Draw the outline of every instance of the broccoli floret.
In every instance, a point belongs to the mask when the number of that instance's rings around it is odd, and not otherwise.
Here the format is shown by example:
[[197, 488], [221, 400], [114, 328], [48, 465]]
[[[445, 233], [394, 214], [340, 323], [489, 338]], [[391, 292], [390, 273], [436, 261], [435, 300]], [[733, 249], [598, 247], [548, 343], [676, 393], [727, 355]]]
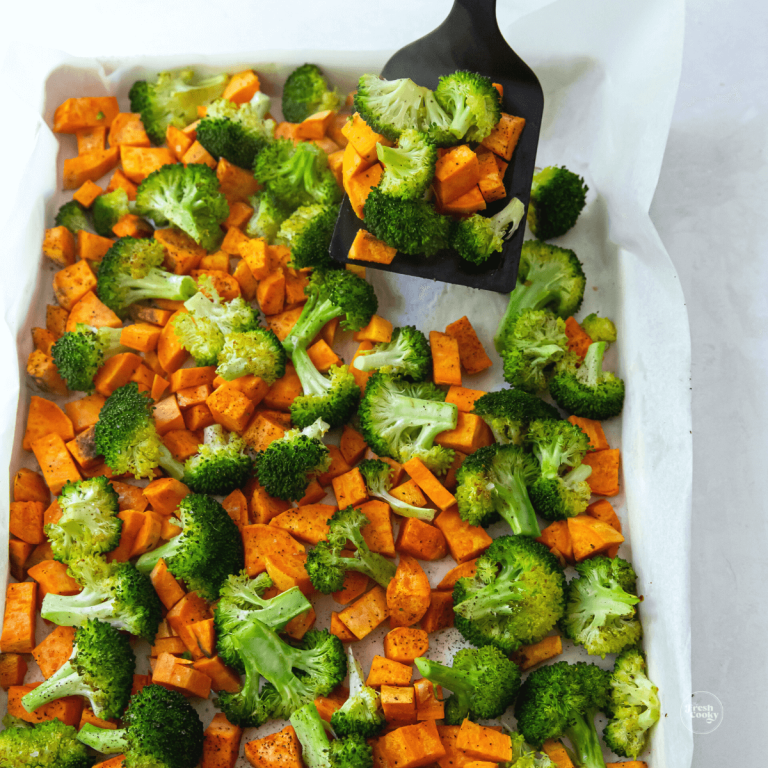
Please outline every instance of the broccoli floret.
[[585, 647], [588, 654], [604, 656], [609, 653], [618, 653], [626, 647], [637, 643], [642, 635], [642, 627], [635, 607], [640, 601], [636, 592], [636, 575], [630, 563], [618, 557], [612, 558], [597, 556], [577, 564], [578, 577], [570, 581], [567, 588], [565, 613], [561, 621], [563, 633], [576, 643]]
[[138, 570], [146, 574], [150, 573], [160, 558], [164, 559], [168, 570], [176, 577], [185, 581], [190, 591], [196, 591], [204, 598], [213, 602], [218, 596], [223, 584], [231, 574], [240, 572], [244, 566], [244, 559], [242, 541], [238, 528], [221, 504], [209, 496], [191, 493], [179, 503], [177, 510], [183, 531], [161, 547], [141, 556], [136, 564]]
[[577, 416], [598, 420], [604, 420], [618, 415], [623, 407], [625, 392], [624, 381], [611, 372], [602, 371], [602, 363], [604, 354], [608, 346], [608, 342], [597, 342], [590, 344], [583, 362], [577, 367], [571, 363], [570, 357], [550, 381], [550, 392], [552, 397], [563, 410]]
[[[221, 692], [217, 704], [231, 722], [245, 726], [259, 726], [271, 718], [285, 719], [298, 709], [318, 697], [328, 695], [346, 676], [346, 662], [342, 642], [326, 630], [309, 630], [296, 648], [281, 640], [275, 631], [256, 619], [250, 619], [231, 634], [232, 644], [241, 659], [246, 675], [245, 683], [238, 693]], [[259, 691], [260, 676], [268, 683]]]
[[476, 213], [467, 218], [458, 221], [453, 231], [451, 245], [459, 254], [462, 258], [476, 264], [483, 264], [493, 253], [502, 251], [504, 241], [513, 235], [522, 220], [525, 210], [525, 205], [515, 196], [500, 212], [488, 218]]
[[542, 241], [561, 236], [574, 226], [585, 204], [588, 188], [582, 178], [563, 167], [549, 166], [533, 174], [527, 221], [532, 233]]
[[588, 506], [591, 495], [591, 489], [587, 481], [593, 470], [588, 464], [581, 464], [564, 475], [550, 478], [540, 477], [536, 479], [529, 489], [529, 496], [536, 512], [549, 521], [563, 520], [583, 513]]
[[338, 736], [344, 737], [357, 736], [365, 739], [375, 737], [384, 728], [386, 721], [381, 708], [380, 697], [378, 691], [366, 685], [362, 667], [355, 657], [351, 647], [348, 647], [349, 686], [349, 696], [342, 706], [331, 715], [331, 725]]
[[576, 313], [582, 302], [586, 281], [581, 263], [573, 251], [534, 240], [524, 241], [521, 254], [516, 285], [510, 296], [507, 308], [494, 338], [495, 347], [500, 354], [512, 336], [512, 329], [520, 313], [526, 309], [547, 309], [563, 319]]
[[512, 758], [510, 762], [504, 764], [505, 768], [558, 768], [556, 764], [545, 754], [538, 754], [526, 743], [524, 738], [520, 733], [510, 733], [511, 743]]
[[[314, 588], [326, 595], [342, 589], [346, 572], [350, 570], [364, 573], [381, 586], [386, 587], [394, 576], [396, 569], [395, 564], [380, 554], [371, 552], [360, 530], [370, 522], [363, 512], [350, 506], [343, 509], [338, 509], [328, 521], [328, 533], [326, 539], [315, 545], [308, 554], [305, 568]], [[346, 557], [341, 554], [350, 540], [357, 550], [352, 557]]]
[[325, 78], [316, 64], [304, 64], [293, 71], [288, 77], [283, 87], [282, 102], [282, 110], [285, 121], [299, 123], [314, 114], [321, 111], [338, 109], [340, 97], [336, 89], [331, 90]]
[[314, 702], [309, 702], [291, 715], [290, 720], [302, 748], [302, 761], [307, 768], [373, 768], [373, 755], [372, 748], [363, 737], [357, 735], [329, 740], [326, 730], [327, 726], [321, 718]]
[[417, 85], [408, 78], [389, 80], [382, 79], [378, 75], [364, 74], [359, 79], [357, 91], [354, 98], [354, 106], [357, 113], [375, 131], [393, 141], [397, 140], [404, 131], [411, 129], [419, 129], [420, 124], [424, 122], [423, 102], [427, 89]]
[[406, 200], [386, 194], [378, 187], [373, 187], [370, 192], [364, 206], [364, 217], [366, 228], [373, 235], [404, 254], [432, 256], [438, 251], [449, 246], [451, 233], [454, 223], [452, 217], [439, 214], [431, 203], [425, 200]]
[[372, 746], [367, 743], [366, 739], [358, 735], [351, 735], [345, 738], [337, 738], [331, 742], [329, 755], [331, 768], [373, 768], [374, 763]]
[[301, 206], [282, 222], [276, 237], [278, 243], [288, 246], [291, 251], [291, 266], [295, 269], [312, 268], [327, 268], [333, 263], [329, 253], [330, 244], [340, 207], [334, 204], [314, 204]]
[[196, 127], [196, 136], [201, 145], [217, 159], [222, 157], [241, 168], [250, 170], [253, 166], [256, 156], [266, 144], [273, 140], [275, 123], [272, 119], [264, 119], [261, 108], [247, 103], [238, 105], [228, 99], [215, 100], [207, 109], [206, 114]]
[[149, 174], [138, 186], [135, 203], [137, 212], [152, 219], [156, 225], [163, 226], [169, 222], [184, 232], [199, 245], [209, 251], [215, 251], [223, 238], [221, 225], [229, 214], [229, 206], [226, 198], [220, 190], [216, 173], [204, 163], [185, 165], [178, 163], [165, 165]]
[[552, 406], [535, 396], [517, 389], [507, 389], [496, 392], [487, 393], [475, 401], [472, 413], [481, 417], [490, 428], [496, 441], [502, 444], [511, 443], [522, 446], [529, 423], [535, 420], [560, 418], [559, 412]]
[[423, 106], [420, 116], [419, 130], [426, 133], [438, 147], [448, 147], [459, 143], [460, 139], [458, 139], [451, 129], [452, 119], [451, 115], [446, 112], [437, 100], [434, 93], [427, 89], [424, 95]]
[[171, 125], [177, 128], [182, 128], [194, 121], [197, 117], [197, 106], [206, 104], [222, 95], [228, 80], [228, 75], [222, 74], [196, 80], [193, 69], [160, 72], [154, 82], [144, 81], [135, 82], [129, 92], [131, 111], [140, 113], [143, 125], [149, 137], [157, 145], [164, 143], [167, 127]]
[[240, 672], [244, 672], [242, 662], [232, 641], [232, 634], [251, 618], [256, 618], [270, 628], [281, 631], [290, 620], [311, 608], [311, 604], [296, 586], [268, 599], [262, 596], [274, 583], [266, 573], [260, 574], [252, 580], [245, 571], [229, 576], [222, 586], [214, 615], [217, 641], [217, 651], [223, 662]]
[[117, 515], [119, 511], [118, 495], [105, 476], [67, 483], [61, 490], [58, 501], [62, 514], [58, 521], [46, 525], [45, 530], [55, 559], [66, 564], [86, 556], [110, 552], [118, 546], [123, 522]]
[[412, 129], [406, 129], [401, 134], [396, 148], [377, 143], [376, 148], [378, 158], [385, 168], [378, 186], [384, 194], [410, 200], [422, 198], [431, 185], [437, 160], [437, 150], [435, 144], [424, 134]]
[[314, 203], [331, 204], [339, 202], [342, 194], [333, 174], [329, 169], [326, 153], [314, 144], [307, 142], [301, 142], [294, 146], [292, 141], [285, 139], [278, 139], [265, 147], [258, 155], [254, 167], [254, 173], [259, 182], [284, 205], [293, 208]]
[[254, 308], [239, 296], [228, 302], [222, 300], [210, 277], [204, 275], [199, 278], [199, 291], [185, 302], [186, 313], [178, 315], [173, 321], [173, 330], [183, 347], [193, 355], [198, 366], [215, 365], [225, 345], [225, 337], [230, 334], [250, 331], [258, 328], [258, 316]]
[[282, 224], [292, 213], [293, 207], [282, 202], [271, 192], [267, 190], [263, 190], [247, 199], [254, 210], [245, 228], [245, 234], [250, 238], [263, 238], [270, 244], [275, 244], [277, 234]]
[[[560, 520], [580, 514], [586, 509], [591, 493], [587, 480], [592, 471], [591, 466], [581, 463], [589, 448], [589, 439], [580, 427], [564, 420], [544, 420], [531, 421], [526, 439], [541, 466], [541, 475], [529, 488], [530, 498], [536, 511], [549, 520]], [[571, 471], [563, 476], [559, 473], [563, 467], [573, 467]]]
[[520, 647], [539, 641], [554, 627], [563, 614], [564, 606], [565, 578], [557, 560], [544, 545], [524, 536], [502, 536], [495, 539], [489, 548], [478, 560], [475, 577], [459, 579], [454, 588], [453, 597], [456, 627], [469, 642], [479, 647], [491, 645], [508, 654]]
[[151, 477], [156, 466], [160, 466], [173, 478], [181, 481], [184, 471], [183, 465], [175, 460], [158, 435], [152, 413], [153, 400], [145, 393], [140, 392], [136, 382], [130, 382], [113, 392], [102, 407], [94, 434], [95, 450], [104, 457], [105, 462], [116, 475], [132, 473], [136, 478]]
[[332, 365], [326, 377], [317, 370], [303, 346], [293, 350], [293, 362], [304, 392], [292, 401], [290, 410], [292, 422], [299, 428], [306, 428], [320, 418], [332, 428], [341, 426], [350, 420], [357, 408], [360, 401], [360, 390], [353, 376], [346, 365]]
[[548, 739], [556, 739], [563, 735], [567, 736], [576, 752], [578, 764], [586, 768], [605, 768], [601, 745], [594, 725], [594, 715], [599, 711], [605, 711], [609, 703], [609, 673], [591, 664], [580, 662], [573, 664], [558, 662], [533, 671], [522, 685], [515, 707], [515, 714], [519, 730], [527, 742], [538, 748]]
[[458, 139], [465, 139], [475, 142], [480, 142], [488, 136], [501, 117], [501, 101], [499, 93], [493, 85], [490, 79], [479, 74], [466, 71], [457, 71], [452, 74], [441, 77], [435, 92], [435, 99], [452, 118], [450, 129]]
[[16, 727], [8, 727], [0, 733], [0, 768], [90, 768], [92, 762], [84, 745], [77, 740], [78, 732], [76, 728], [63, 724], [59, 719], [42, 722], [35, 726], [22, 722]]
[[76, 595], [67, 596], [50, 593], [45, 596], [41, 611], [43, 618], [56, 624], [67, 626], [80, 626], [88, 620], [97, 619], [107, 623], [119, 630], [125, 630], [152, 643], [163, 613], [163, 607], [149, 578], [138, 571], [132, 564], [119, 562], [107, 563], [100, 558], [91, 556], [77, 561], [70, 566], [69, 572], [83, 589]]
[[104, 237], [114, 237], [112, 229], [122, 217], [129, 213], [129, 201], [127, 193], [124, 188], [118, 188], [111, 192], [100, 195], [95, 199], [92, 208], [93, 221], [96, 233]]
[[366, 442], [377, 455], [389, 457], [403, 463], [416, 456], [431, 470], [440, 474], [445, 473], [453, 461], [454, 452], [434, 443], [435, 437], [441, 432], [455, 428], [458, 420], [458, 409], [453, 403], [445, 403], [445, 392], [430, 382], [410, 383], [383, 373], [374, 373], [369, 379], [359, 409], [360, 428]]
[[591, 338], [593, 342], [605, 342], [612, 343], [616, 341], [617, 337], [617, 330], [615, 324], [608, 318], [599, 316], [595, 313], [592, 313], [582, 320], [580, 324], [585, 333]]
[[100, 752], [110, 754], [125, 753], [125, 768], [195, 768], [201, 759], [203, 751], [204, 729], [196, 711], [181, 693], [156, 684], [152, 684], [144, 687], [130, 699], [129, 707], [122, 719], [124, 727], [120, 729], [101, 729], [89, 723], [81, 728], [77, 739]]
[[224, 344], [218, 356], [217, 374], [228, 381], [249, 375], [257, 376], [270, 385], [285, 375], [287, 355], [279, 339], [271, 329], [257, 326], [247, 331], [229, 333], [225, 338]]
[[187, 300], [198, 290], [192, 277], [173, 274], [160, 268], [164, 259], [164, 247], [156, 240], [127, 237], [120, 237], [108, 250], [99, 265], [97, 280], [97, 294], [100, 300], [121, 317], [125, 317], [130, 305], [142, 300], [153, 299]]
[[424, 521], [431, 522], [434, 518], [436, 513], [435, 509], [414, 506], [393, 496], [389, 492], [392, 486], [391, 477], [392, 468], [385, 462], [377, 459], [365, 459], [357, 466], [365, 481], [369, 495], [382, 499], [390, 506], [395, 513], [403, 517], [414, 517]]
[[479, 449], [466, 458], [456, 475], [457, 484], [456, 497], [461, 518], [473, 525], [486, 526], [497, 520], [499, 515], [505, 520], [515, 534], [537, 537], [541, 532], [527, 489], [540, 474], [537, 460], [520, 446], [494, 444]]
[[204, 428], [204, 439], [199, 452], [185, 461], [183, 481], [193, 492], [214, 495], [226, 495], [238, 488], [242, 488], [251, 476], [254, 468], [254, 462], [247, 452], [247, 444], [235, 433], [226, 433], [221, 425], [215, 424]]
[[318, 270], [313, 272], [305, 291], [308, 299], [298, 320], [288, 335], [283, 341], [283, 345], [290, 356], [297, 347], [307, 348], [312, 341], [327, 323], [337, 317], [341, 318], [340, 324], [342, 329], [356, 331], [367, 325], [378, 308], [378, 302], [372, 287], [368, 282], [347, 270], [336, 270], [324, 271]]
[[72, 200], [62, 205], [57, 212], [55, 219], [55, 226], [65, 226], [73, 235], [77, 236], [78, 231], [84, 230], [93, 234], [94, 228], [90, 220], [87, 210], [76, 200]]
[[383, 373], [406, 377], [413, 381], [425, 381], [431, 376], [432, 360], [430, 345], [424, 334], [413, 326], [404, 326], [393, 329], [391, 341], [375, 344], [371, 350], [363, 352], [355, 358], [354, 367], [363, 371], [372, 371], [377, 370]]
[[122, 328], [98, 328], [78, 323], [75, 330], [64, 333], [52, 346], [51, 355], [58, 371], [71, 391], [93, 392], [93, 377], [108, 357], [129, 350], [120, 343]]
[[324, 472], [329, 468], [331, 459], [329, 450], [321, 440], [329, 425], [321, 420], [317, 421], [302, 431], [296, 429], [290, 430], [281, 438], [272, 442], [257, 458], [257, 472], [259, 480], [269, 495], [288, 501], [296, 501], [303, 497], [309, 484], [315, 476]]
[[660, 718], [660, 704], [658, 696], [658, 688], [648, 679], [645, 658], [638, 648], [626, 648], [617, 658], [610, 679], [610, 711], [611, 717], [603, 732], [605, 741], [611, 750], [620, 756], [635, 759], [644, 751], [648, 743], [649, 731]]
[[501, 354], [503, 362], [503, 374], [506, 381], [515, 387], [534, 394], [539, 394], [545, 392], [555, 364], [566, 354], [568, 341], [563, 320], [547, 310], [525, 310], [517, 316], [514, 324], [509, 327]]
[[460, 725], [466, 717], [474, 720], [499, 718], [513, 702], [520, 687], [521, 675], [519, 667], [495, 647], [489, 645], [481, 648], [463, 649], [457, 652], [450, 667], [420, 656], [414, 661], [422, 677], [453, 692], [445, 704], [445, 724], [450, 725]]
[[135, 666], [135, 658], [128, 637], [104, 622], [96, 620], [86, 620], [75, 632], [72, 654], [67, 662], [56, 672], [39, 686], [22, 697], [22, 705], [29, 713], [46, 704], [69, 695], [82, 695], [88, 699], [96, 716], [106, 719], [114, 717], [120, 717], [129, 700]]

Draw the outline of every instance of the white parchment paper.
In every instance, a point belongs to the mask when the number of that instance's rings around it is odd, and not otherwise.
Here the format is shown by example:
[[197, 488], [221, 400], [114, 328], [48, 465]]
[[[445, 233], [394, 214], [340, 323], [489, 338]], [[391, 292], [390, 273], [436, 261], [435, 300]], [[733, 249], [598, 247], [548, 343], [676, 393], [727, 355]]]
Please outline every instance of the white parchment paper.
[[[690, 693], [689, 540], [691, 484], [690, 399], [689, 391], [690, 345], [687, 316], [674, 269], [647, 215], [657, 180], [679, 77], [683, 22], [683, 0], [614, 3], [610, 0], [522, 1], [506, 4], [502, 15], [516, 19], [502, 29], [513, 47], [535, 69], [545, 91], [545, 114], [539, 149], [539, 165], [564, 164], [584, 176], [590, 188], [588, 204], [576, 227], [558, 242], [575, 250], [583, 261], [589, 284], [580, 316], [596, 310], [615, 319], [620, 335], [606, 362], [628, 382], [624, 415], [605, 424], [610, 445], [622, 448], [622, 493], [613, 500], [628, 539], [620, 554], [632, 560], [638, 573], [650, 674], [660, 688], [663, 713], [647, 760], [652, 768], [686, 768], [691, 763], [692, 737], [679, 714]], [[7, 363], [6, 385], [0, 391], [0, 458], [13, 472], [21, 465], [35, 467], [34, 458], [19, 448], [31, 390], [23, 371], [32, 346], [29, 328], [44, 324], [46, 303], [52, 303], [52, 267], [39, 255], [42, 236], [60, 204], [72, 196], [56, 191], [64, 159], [76, 153], [74, 137], [56, 137], [49, 131], [55, 106], [70, 96], [115, 94], [127, 112], [127, 91], [134, 80], [164, 69], [185, 65], [232, 72], [251, 66], [259, 72], [264, 92], [278, 96], [284, 78], [296, 64], [318, 62], [342, 90], [352, 89], [359, 73], [380, 69], [390, 52], [253, 50], [225, 56], [194, 53], [172, 57], [94, 61], [69, 57], [55, 52], [20, 50], [8, 67], [27, 76], [26, 99], [18, 102], [19, 151], [29, 158], [24, 183], [1, 230], [5, 253], [0, 284], [0, 348]], [[497, 294], [368, 270], [384, 315], [396, 324], [413, 323], [424, 330], [439, 329], [466, 313], [495, 362], [482, 376], [465, 377], [464, 386], [489, 390], [503, 386], [498, 357], [493, 353], [492, 336], [507, 300]], [[432, 639], [432, 657], [448, 656], [462, 644], [457, 632], [449, 630]], [[371, 635], [359, 650], [364, 667], [381, 648], [384, 626]], [[318, 600], [318, 626], [327, 626], [332, 600]], [[0, 551], [7, 552], [7, 506], [2, 507]], [[247, 732], [243, 742], [277, 729], [273, 723]], [[348, 359], [356, 345], [345, 335], [338, 349]], [[447, 562], [427, 569], [434, 585], [448, 566]], [[146, 649], [137, 645], [140, 672], [147, 670]], [[9, 499], [8, 474], [1, 473], [0, 494]], [[212, 717], [213, 706], [207, 701], [199, 707], [206, 722]], [[589, 658], [572, 648], [563, 655], [568, 660]], [[33, 665], [28, 680], [40, 674]], [[491, 535], [505, 532], [500, 524]]]

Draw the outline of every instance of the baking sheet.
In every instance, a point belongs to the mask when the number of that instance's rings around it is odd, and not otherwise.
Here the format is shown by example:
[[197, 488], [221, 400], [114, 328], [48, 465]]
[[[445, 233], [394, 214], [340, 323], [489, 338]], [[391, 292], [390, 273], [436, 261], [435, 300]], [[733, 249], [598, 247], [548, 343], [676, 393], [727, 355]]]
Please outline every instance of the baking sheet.
[[[654, 768], [690, 766], [693, 739], [678, 714], [690, 691], [689, 546], [691, 466], [689, 373], [690, 345], [686, 312], [674, 269], [648, 218], [648, 206], [657, 180], [677, 84], [682, 43], [682, 2], [611, 3], [558, 1], [526, 15], [524, 11], [541, 3], [518, 3], [521, 18], [503, 32], [538, 74], [545, 92], [545, 116], [539, 150], [539, 164], [562, 163], [584, 175], [590, 188], [588, 204], [576, 228], [558, 242], [575, 250], [583, 261], [589, 283], [581, 316], [595, 310], [615, 318], [620, 336], [607, 361], [628, 383], [624, 414], [605, 425], [610, 443], [623, 449], [622, 494], [613, 500], [631, 543], [621, 550], [638, 571], [650, 674], [661, 690], [664, 717], [656, 728], [649, 763]], [[265, 92], [276, 95], [286, 74], [297, 64], [314, 60], [343, 91], [352, 88], [360, 72], [377, 70], [389, 55], [384, 52], [260, 51], [224, 57], [195, 55], [127, 61], [92, 61], [56, 54], [18, 53], [18, 71], [33, 71], [23, 59], [34, 60], [38, 72], [50, 73], [43, 89], [27, 88], [33, 104], [18, 117], [29, 162], [14, 210], [3, 228], [6, 271], [0, 284], [2, 311], [0, 345], [11, 362], [0, 402], [3, 426], [0, 448], [4, 465], [35, 467], [35, 459], [18, 448], [31, 392], [22, 371], [32, 347], [29, 328], [44, 324], [45, 304], [52, 301], [52, 268], [39, 257], [43, 227], [51, 225], [56, 209], [72, 193], [55, 193], [64, 158], [76, 154], [74, 136], [54, 137], [48, 129], [56, 105], [69, 96], [115, 94], [127, 110], [126, 92], [134, 80], [161, 69], [193, 64], [202, 69], [235, 71], [250, 66], [259, 72]], [[499, 295], [368, 270], [384, 315], [396, 324], [413, 323], [424, 330], [439, 329], [463, 314], [469, 315], [487, 349], [506, 301]], [[491, 352], [496, 365], [483, 375], [465, 378], [465, 386], [491, 390], [502, 385], [498, 358]], [[457, 632], [450, 630], [439, 635], [429, 654], [436, 658], [451, 654], [461, 643]], [[365, 666], [380, 646], [386, 628], [379, 628], [361, 654]], [[325, 626], [333, 602], [328, 597], [318, 602], [318, 626]], [[242, 743], [278, 728], [277, 722], [248, 731]], [[0, 520], [1, 551], [7, 551], [7, 519]], [[339, 348], [348, 360], [355, 346], [347, 336]], [[448, 565], [440, 564], [428, 571], [433, 585]], [[149, 667], [141, 647], [137, 646], [140, 672]], [[206, 723], [214, 711], [209, 701], [201, 707]], [[8, 499], [8, 475], [1, 475], [2, 491]], [[588, 658], [572, 648], [564, 659]], [[505, 532], [500, 524], [491, 535]]]

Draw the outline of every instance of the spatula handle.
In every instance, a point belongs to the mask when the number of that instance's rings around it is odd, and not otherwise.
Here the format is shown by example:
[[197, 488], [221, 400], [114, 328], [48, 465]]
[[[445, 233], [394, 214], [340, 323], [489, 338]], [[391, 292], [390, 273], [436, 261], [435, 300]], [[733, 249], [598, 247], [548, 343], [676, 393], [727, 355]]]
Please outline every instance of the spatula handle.
[[471, 19], [472, 26], [476, 29], [483, 30], [486, 36], [501, 35], [497, 20], [496, 11], [496, 0], [455, 0], [451, 11], [449, 17], [456, 15], [466, 20], [467, 16]]

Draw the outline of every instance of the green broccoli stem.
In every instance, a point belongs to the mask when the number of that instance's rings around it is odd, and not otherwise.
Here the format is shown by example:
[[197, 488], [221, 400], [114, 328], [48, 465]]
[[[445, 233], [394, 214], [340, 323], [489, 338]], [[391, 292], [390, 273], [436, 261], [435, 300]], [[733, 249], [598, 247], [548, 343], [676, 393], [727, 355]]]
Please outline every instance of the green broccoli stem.
[[330, 381], [318, 371], [312, 362], [307, 352], [304, 344], [300, 344], [294, 349], [292, 359], [297, 374], [302, 385], [304, 395], [310, 395], [317, 396], [325, 394], [330, 388]]
[[583, 715], [579, 713], [574, 714], [572, 724], [565, 729], [565, 734], [570, 740], [576, 751], [579, 765], [585, 768], [607, 768], [602, 752], [600, 741], [593, 722], [594, 713], [588, 712]]
[[42, 604], [41, 617], [60, 626], [79, 626], [87, 620], [98, 619], [102, 621], [109, 621], [114, 612], [114, 599], [105, 599], [103, 594], [91, 587], [86, 586], [79, 594], [69, 596], [47, 593]]
[[192, 297], [197, 291], [197, 285], [191, 277], [186, 275], [176, 275], [152, 266], [144, 277], [138, 278], [124, 277], [120, 279], [120, 287], [130, 290], [130, 302], [133, 303], [148, 299], [162, 299], [184, 301]]
[[320, 301], [316, 298], [310, 297], [296, 324], [283, 342], [284, 347], [288, 355], [293, 359], [293, 351], [302, 344], [305, 348], [320, 331], [326, 323], [343, 314], [342, 310], [335, 304], [327, 299]]
[[431, 508], [414, 506], [393, 496], [387, 491], [370, 489], [370, 494], [377, 497], [387, 502], [394, 512], [402, 517], [410, 517], [419, 519], [423, 521], [430, 522], [435, 518], [436, 510]]
[[169, 559], [173, 557], [179, 549], [183, 533], [173, 538], [165, 544], [155, 549], [140, 556], [136, 563], [136, 569], [146, 575], [150, 574], [159, 560], [164, 559], [167, 563]]
[[[93, 691], [76, 671], [70, 660], [65, 663], [60, 669], [39, 686], [28, 693], [22, 699], [22, 704], [29, 713], [50, 702], [69, 695], [92, 697]], [[94, 706], [94, 712], [97, 716], [102, 712], [100, 708]]]
[[391, 412], [391, 418], [396, 419], [403, 425], [421, 428], [417, 439], [410, 446], [414, 452], [420, 450], [427, 450], [432, 447], [435, 437], [442, 432], [456, 428], [458, 416], [458, 409], [454, 404], [437, 401], [419, 399], [398, 394]]
[[381, 144], [377, 144], [376, 147], [378, 159], [385, 165], [388, 173], [392, 173], [400, 179], [405, 178], [416, 170], [412, 155], [408, 152], [395, 147], [387, 147]]
[[361, 665], [354, 655], [351, 645], [347, 650], [349, 677], [349, 698], [354, 697], [360, 693], [365, 686], [363, 669]]
[[361, 354], [355, 358], [354, 365], [358, 370], [365, 371], [369, 371], [382, 368], [386, 366], [397, 366], [402, 364], [404, 355], [407, 351], [407, 346], [405, 342], [405, 336], [402, 332], [393, 346], [387, 349], [374, 350], [367, 354]]
[[513, 197], [507, 205], [500, 211], [490, 218], [495, 232], [502, 239], [514, 233], [525, 215], [525, 206], [517, 197]]
[[517, 610], [515, 603], [524, 600], [527, 596], [524, 589], [515, 583], [501, 579], [497, 579], [454, 607], [454, 611], [468, 620], [476, 620], [491, 615], [510, 615]]
[[542, 475], [545, 479], [554, 479], [559, 475], [559, 471], [564, 459], [567, 455], [567, 447], [564, 443], [564, 438], [559, 437], [549, 444], [536, 443], [535, 452], [540, 463]]
[[346, 570], [356, 570], [367, 574], [381, 586], [386, 588], [396, 573], [396, 565], [381, 554], [371, 552], [361, 532], [361, 528], [353, 525], [347, 525], [341, 524], [339, 528], [344, 536], [353, 543], [357, 551], [354, 558], [340, 558]]
[[454, 668], [420, 656], [414, 661], [418, 669], [424, 678], [449, 690], [462, 700], [468, 709], [470, 703], [468, 699], [472, 694], [476, 686], [475, 681], [471, 680], [468, 672], [458, 671]]
[[586, 480], [591, 476], [592, 468], [590, 465], [582, 463], [563, 476], [562, 480], [569, 488], [573, 488], [578, 484]]
[[519, 472], [515, 472], [508, 478], [504, 478], [504, 484], [496, 483], [494, 487], [494, 492], [502, 503], [496, 505], [496, 510], [507, 523], [515, 534], [536, 537], [541, 536], [541, 530], [527, 491], [526, 485]]
[[584, 360], [576, 373], [576, 378], [587, 386], [593, 388], [597, 387], [602, 378], [602, 366], [603, 358], [608, 346], [607, 342], [597, 342], [589, 345], [587, 353]]
[[290, 716], [290, 722], [302, 747], [302, 761], [307, 768], [330, 768], [331, 762], [329, 758], [330, 742], [326, 733], [324, 725], [314, 702], [310, 702], [299, 709]]
[[79, 731], [77, 739], [87, 746], [103, 754], [119, 754], [124, 752], [128, 749], [129, 745], [127, 734], [127, 729], [106, 729], [97, 727], [90, 723], [86, 723]]
[[175, 459], [167, 447], [161, 443], [159, 449], [158, 464], [168, 475], [177, 480], [181, 480], [185, 472], [184, 465]]
[[[291, 588], [267, 600], [262, 600], [258, 608], [246, 608], [238, 612], [242, 622], [246, 622], [253, 616], [255, 611], [259, 621], [279, 631], [283, 629], [288, 622], [311, 608], [311, 602], [303, 595], [298, 587]], [[243, 599], [249, 602], [253, 602], [253, 596], [247, 594]]]
[[87, 326], [89, 330], [93, 331], [96, 335], [101, 348], [102, 353], [106, 359], [117, 354], [133, 350], [121, 344], [120, 341], [122, 333], [122, 328], [110, 328], [104, 327], [100, 328]]
[[453, 106], [454, 110], [450, 127], [450, 130], [460, 139], [464, 137], [472, 124], [472, 111], [465, 101], [459, 102], [455, 99]]
[[542, 265], [533, 262], [524, 282], [519, 279], [515, 288], [510, 295], [507, 307], [494, 337], [494, 344], [499, 355], [508, 347], [508, 341], [512, 336], [513, 328], [518, 317], [524, 310], [529, 309], [537, 310], [546, 308], [555, 296], [558, 283], [562, 278], [562, 266], [557, 263], [546, 263]]

